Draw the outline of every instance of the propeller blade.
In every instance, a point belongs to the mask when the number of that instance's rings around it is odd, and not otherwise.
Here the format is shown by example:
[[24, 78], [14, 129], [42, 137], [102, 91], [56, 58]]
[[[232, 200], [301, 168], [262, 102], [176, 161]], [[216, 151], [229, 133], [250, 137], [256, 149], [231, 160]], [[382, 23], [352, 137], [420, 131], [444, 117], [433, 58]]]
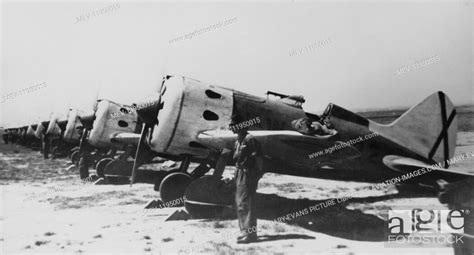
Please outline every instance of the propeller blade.
[[80, 141], [79, 150], [79, 155], [81, 155], [83, 151], [87, 141], [86, 140], [88, 132], [88, 131], [85, 127], [83, 130], [83, 134]]
[[142, 129], [140, 138], [136, 152], [135, 158], [132, 170], [132, 173], [130, 183], [130, 187], [132, 187], [136, 177], [138, 167], [141, 162], [141, 156], [144, 152], [144, 149], [146, 145], [146, 137], [148, 132], [149, 126], [146, 124], [144, 124]]
[[142, 156], [145, 151], [146, 145], [146, 137], [150, 128], [155, 126], [159, 124], [158, 121], [158, 116], [159, 112], [162, 107], [161, 103], [162, 97], [161, 88], [157, 100], [154, 100], [152, 104], [146, 107], [140, 108], [137, 109], [137, 114], [139, 118], [143, 123], [141, 134], [136, 153], [132, 171], [132, 175], [130, 181], [130, 187], [132, 187], [136, 177], [138, 167], [142, 160]]

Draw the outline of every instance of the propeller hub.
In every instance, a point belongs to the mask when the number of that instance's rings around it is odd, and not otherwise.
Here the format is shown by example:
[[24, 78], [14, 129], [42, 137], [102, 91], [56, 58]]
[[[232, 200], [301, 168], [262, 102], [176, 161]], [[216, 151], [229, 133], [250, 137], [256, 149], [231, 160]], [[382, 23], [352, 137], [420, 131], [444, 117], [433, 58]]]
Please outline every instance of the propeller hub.
[[87, 129], [91, 130], [93, 127], [93, 123], [95, 119], [95, 114], [90, 114], [92, 115], [80, 116], [80, 120], [84, 127]]
[[137, 113], [140, 119], [148, 126], [152, 126], [157, 124], [158, 123], [157, 116], [159, 111], [161, 107], [160, 102], [159, 100], [154, 100], [152, 101], [147, 101], [149, 102], [145, 104], [141, 104], [145, 106], [144, 107], [140, 107], [140, 103], [137, 108]]

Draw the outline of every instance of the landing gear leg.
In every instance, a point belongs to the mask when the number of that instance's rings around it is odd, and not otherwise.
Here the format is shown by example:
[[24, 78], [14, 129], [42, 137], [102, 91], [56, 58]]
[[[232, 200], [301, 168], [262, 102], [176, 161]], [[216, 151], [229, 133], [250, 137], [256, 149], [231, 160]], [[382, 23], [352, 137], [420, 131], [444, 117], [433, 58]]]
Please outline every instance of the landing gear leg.
[[197, 179], [203, 176], [208, 172], [209, 172], [212, 167], [211, 167], [209, 163], [202, 163], [191, 172], [191, 177], [192, 175], [193, 179]]
[[48, 159], [49, 158], [50, 146], [50, 140], [49, 135], [43, 135], [42, 140], [43, 149], [43, 153], [44, 159]]
[[186, 173], [189, 167], [190, 161], [190, 157], [188, 156], [186, 157], [185, 158], [182, 162], [181, 162], [179, 171], [183, 173]]
[[219, 179], [221, 178], [231, 154], [232, 151], [228, 149], [223, 149], [219, 158], [216, 164], [215, 169], [213, 175], [214, 178]]

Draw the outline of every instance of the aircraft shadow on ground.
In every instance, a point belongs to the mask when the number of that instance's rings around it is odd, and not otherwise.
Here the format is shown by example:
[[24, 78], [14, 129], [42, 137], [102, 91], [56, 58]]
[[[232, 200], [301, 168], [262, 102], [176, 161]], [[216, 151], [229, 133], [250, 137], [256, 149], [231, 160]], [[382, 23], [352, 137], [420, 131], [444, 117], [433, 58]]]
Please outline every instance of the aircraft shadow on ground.
[[257, 194], [258, 208], [258, 218], [272, 221], [280, 217], [284, 217], [288, 215], [296, 215], [296, 211], [302, 216], [296, 217], [286, 217], [283, 221], [287, 224], [294, 225], [316, 232], [318, 232], [341, 238], [360, 241], [385, 241], [387, 234], [386, 230], [387, 226], [385, 221], [376, 216], [364, 213], [358, 210], [350, 210], [345, 208], [343, 204], [338, 204], [310, 212], [310, 208], [318, 204], [326, 202], [326, 200], [291, 199], [269, 194]]
[[[350, 210], [345, 207], [347, 203], [371, 203], [398, 198], [406, 198], [408, 194], [395, 194], [371, 197], [354, 198], [342, 203], [312, 211], [309, 208], [321, 203], [327, 202], [328, 200], [292, 199], [272, 194], [265, 194], [257, 193], [257, 211], [258, 219], [263, 219], [272, 221], [292, 214], [297, 217], [291, 217], [285, 218], [283, 222], [290, 225], [298, 226], [311, 231], [322, 233], [336, 237], [358, 241], [386, 241], [388, 234], [387, 228], [388, 222], [372, 214], [366, 214], [359, 210]], [[235, 211], [231, 210], [227, 210], [217, 218], [235, 218]], [[259, 242], [281, 239], [286, 239], [285, 235], [277, 235], [269, 240], [259, 238]], [[426, 197], [423, 194], [419, 195], [412, 194], [407, 197]], [[301, 216], [296, 216], [295, 212], [298, 212]]]

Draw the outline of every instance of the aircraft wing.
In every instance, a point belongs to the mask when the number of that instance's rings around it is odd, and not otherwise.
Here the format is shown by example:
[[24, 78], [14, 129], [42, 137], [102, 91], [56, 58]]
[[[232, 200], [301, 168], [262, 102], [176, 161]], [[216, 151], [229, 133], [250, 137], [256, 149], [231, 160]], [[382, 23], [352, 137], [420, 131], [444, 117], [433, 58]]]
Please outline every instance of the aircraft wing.
[[[341, 141], [305, 135], [295, 131], [249, 131], [260, 143], [265, 157], [272, 159], [277, 159], [295, 166], [315, 167], [321, 170], [321, 166], [330, 166], [334, 163], [342, 163], [349, 159], [354, 159], [361, 156], [361, 152], [356, 147], [347, 145], [342, 148], [330, 152], [326, 152], [326, 148], [332, 148], [336, 145], [344, 145]], [[455, 181], [470, 176], [474, 176], [474, 174], [437, 167], [433, 167], [428, 163], [411, 158], [394, 155], [388, 155], [383, 158], [383, 163], [391, 169], [405, 174], [411, 172], [425, 168], [434, 169], [429, 171], [426, 175], [435, 179], [443, 179], [449, 181]], [[221, 149], [224, 148], [233, 149], [237, 136], [230, 131], [216, 130], [201, 132], [197, 137], [200, 143], [211, 148]], [[337, 175], [342, 177], [343, 172], [338, 172], [330, 171]], [[349, 177], [354, 174], [348, 173]]]
[[[318, 162], [323, 161], [331, 161], [344, 160], [351, 158], [359, 157], [361, 154], [357, 148], [348, 145], [341, 149], [332, 151], [331, 153], [325, 153], [326, 149], [330, 148], [343, 143], [339, 141], [320, 137], [304, 135], [295, 131], [277, 130], [279, 131], [249, 131], [261, 144], [263, 152], [267, 157], [272, 158], [299, 160]], [[218, 149], [227, 148], [233, 150], [237, 135], [227, 130], [212, 130], [203, 132], [198, 135], [198, 139], [203, 145]]]
[[111, 142], [119, 143], [124, 144], [129, 144], [138, 145], [140, 138], [140, 134], [132, 133], [128, 133], [124, 132], [122, 133], [118, 133], [111, 135]]
[[411, 158], [394, 155], [388, 155], [383, 158], [384, 164], [391, 169], [399, 172], [406, 173], [415, 171], [421, 169], [430, 169], [435, 172], [448, 176], [455, 177], [470, 177], [474, 176], [473, 173], [464, 172], [451, 170], [440, 167], [432, 166], [424, 162]]

